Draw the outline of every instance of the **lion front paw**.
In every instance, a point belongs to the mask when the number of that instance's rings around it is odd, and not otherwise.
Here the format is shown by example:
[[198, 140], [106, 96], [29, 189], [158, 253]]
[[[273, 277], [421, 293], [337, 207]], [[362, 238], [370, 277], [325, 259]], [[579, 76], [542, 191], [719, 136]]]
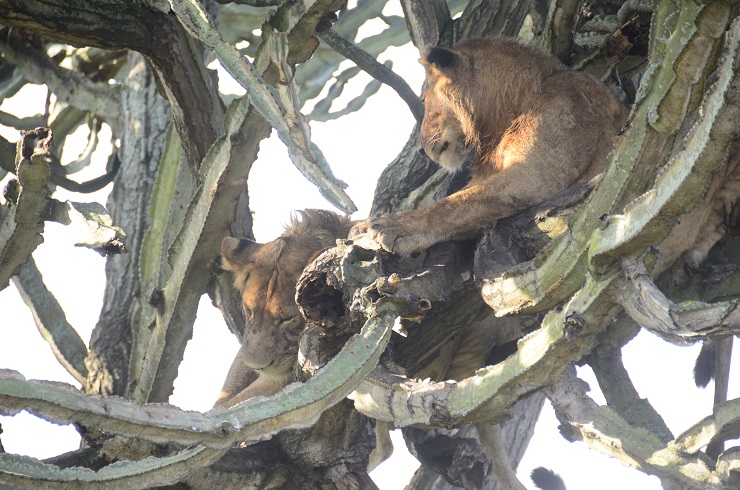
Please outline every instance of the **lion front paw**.
[[355, 225], [350, 232], [350, 238], [365, 235], [381, 246], [385, 250], [397, 254], [406, 255], [423, 250], [436, 243], [429, 239], [428, 233], [416, 231], [414, 220], [403, 213], [391, 214], [361, 222]]

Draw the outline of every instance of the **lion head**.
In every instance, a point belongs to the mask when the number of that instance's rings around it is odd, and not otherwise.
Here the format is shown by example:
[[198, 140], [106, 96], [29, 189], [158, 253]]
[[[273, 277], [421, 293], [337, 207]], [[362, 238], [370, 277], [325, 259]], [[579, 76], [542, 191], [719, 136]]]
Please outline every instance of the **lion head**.
[[428, 45], [422, 49], [419, 61], [426, 70], [426, 87], [422, 95], [425, 107], [425, 113], [421, 128], [421, 144], [424, 151], [429, 157], [450, 171], [458, 171], [470, 151], [477, 151], [482, 160], [493, 156], [498, 142], [517, 116], [527, 104], [526, 98], [534, 99], [540, 88], [541, 80], [550, 74], [565, 68], [558, 61], [534, 48], [510, 39], [471, 39], [462, 42], [450, 49]]
[[222, 268], [233, 273], [235, 287], [241, 292], [245, 319], [245, 329], [240, 352], [236, 359], [263, 376], [275, 378], [288, 378], [292, 372], [297, 353], [299, 336], [304, 326], [304, 321], [295, 302], [296, 283], [305, 267], [323, 250], [334, 245], [337, 238], [346, 236], [351, 226], [350, 220], [328, 211], [318, 210], [298, 211], [282, 235], [272, 242], [261, 244], [248, 239], [224, 238], [221, 245], [222, 259]]

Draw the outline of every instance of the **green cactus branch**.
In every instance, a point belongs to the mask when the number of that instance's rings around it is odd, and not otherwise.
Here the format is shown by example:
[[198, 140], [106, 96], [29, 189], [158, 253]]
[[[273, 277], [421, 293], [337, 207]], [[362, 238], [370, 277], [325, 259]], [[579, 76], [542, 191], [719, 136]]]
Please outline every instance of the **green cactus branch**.
[[[482, 293], [485, 300], [499, 315], [545, 311], [564, 301], [582, 285], [588, 269], [587, 257], [593, 231], [599, 229], [603, 215], [620, 215], [622, 202], [629, 202], [639, 195], [646, 175], [654, 175], [661, 162], [656, 160], [655, 148], [670, 149], [677, 134], [661, 134], [651, 127], [669, 107], [662, 104], [664, 100], [671, 99], [670, 107], [676, 106], [679, 95], [684, 97], [683, 104], [688, 107], [690, 99], [694, 98], [699, 87], [687, 92], [684, 85], [673, 83], [679, 61], [707, 49], [705, 36], [695, 43], [687, 42], [682, 38], [673, 36], [669, 46], [673, 54], [664, 59], [656, 53], [655, 59], [661, 61], [649, 66], [641, 85], [641, 91], [627, 123], [624, 134], [615, 139], [615, 147], [610, 155], [607, 169], [587, 205], [581, 207], [572, 218], [568, 230], [543, 249], [534, 260], [517, 266], [500, 277], [483, 279]], [[682, 10], [680, 15], [685, 16], [693, 10], [695, 17], [683, 22], [697, 23], [697, 32], [711, 31], [717, 37], [711, 39], [713, 47], [722, 42], [718, 20], [730, 21], [726, 13], [732, 12], [732, 6], [718, 1], [706, 7], [712, 15], [700, 15], [702, 10], [692, 9]], [[666, 27], [656, 25], [657, 17], [653, 18], [652, 32]], [[656, 50], [664, 50], [663, 44], [655, 42]], [[707, 65], [713, 60], [700, 57]], [[665, 8], [676, 8], [670, 1]]]
[[358, 410], [373, 418], [393, 422], [398, 426], [414, 425], [451, 426], [466, 422], [502, 421], [506, 418], [512, 405], [522, 396], [556, 381], [565, 366], [579, 359], [591, 349], [594, 336], [603, 331], [615, 306], [609, 293], [618, 282], [619, 272], [615, 270], [601, 278], [589, 277], [584, 286], [560, 312], [552, 312], [545, 316], [541, 328], [519, 342], [518, 351], [503, 362], [481, 369], [474, 376], [461, 381], [438, 383], [427, 381], [415, 381], [379, 370], [362, 382], [352, 397]]
[[[161, 443], [171, 442], [183, 445], [200, 444], [216, 449], [226, 449], [238, 442], [258, 442], [282, 429], [310, 426], [323, 411], [345, 398], [376, 365], [389, 340], [397, 314], [392, 304], [370, 307], [372, 314], [359, 333], [352, 337], [334, 358], [305, 383], [295, 383], [272, 397], [256, 397], [227, 410], [215, 409], [205, 414], [181, 410], [171, 405], [161, 404], [142, 405], [125, 399], [85, 395], [68, 385], [38, 381], [27, 381], [17, 372], [0, 370], [0, 409], [4, 415], [12, 415], [24, 409], [55, 423], [74, 422], [94, 426], [104, 431], [130, 437], [137, 437]], [[0, 473], [8, 468], [0, 466]]]
[[196, 468], [214, 463], [225, 451], [209, 449], [201, 445], [181, 451], [175, 455], [158, 458], [152, 457], [139, 461], [120, 461], [95, 471], [86, 468], [76, 467], [61, 469], [59, 467], [41, 462], [33, 458], [6, 453], [0, 453], [0, 485], [12, 488], [21, 488], [74, 489], [83, 486], [87, 489], [136, 490], [175, 483], [184, 478]]
[[[580, 438], [593, 449], [614, 458], [627, 465], [638, 468], [645, 473], [658, 476], [664, 485], [668, 482], [679, 485], [677, 488], [694, 489], [727, 489], [734, 488], [729, 474], [722, 474], [718, 471], [712, 471], [711, 462], [697, 447], [690, 448], [683, 442], [682, 437], [665, 444], [647, 430], [631, 426], [608, 407], [598, 405], [585, 392], [587, 385], [575, 376], [574, 370], [570, 368], [557, 383], [545, 389], [545, 393], [551, 401], [562, 424], [571, 429], [574, 436]], [[716, 419], [711, 417], [693, 427], [689, 432], [693, 433], [704, 428]], [[737, 416], [737, 402], [729, 402], [728, 409], [734, 410]]]
[[728, 32], [725, 49], [716, 72], [717, 80], [706, 96], [699, 111], [701, 116], [686, 138], [685, 147], [665, 167], [660, 173], [653, 188], [628, 205], [622, 214], [610, 216], [605, 224], [595, 235], [591, 242], [590, 259], [591, 267], [600, 268], [614, 261], [621, 255], [640, 253], [647, 247], [657, 245], [670, 233], [680, 215], [691, 209], [698, 203], [705, 192], [713, 175], [727, 160], [729, 147], [740, 135], [740, 108], [731, 101], [740, 99], [740, 75], [738, 71], [740, 64], [740, 19], [736, 19]]
[[64, 311], [54, 296], [46, 287], [33, 258], [31, 256], [28, 261], [21, 269], [19, 274], [12, 280], [24, 302], [29, 308], [41, 335], [48, 343], [58, 361], [80, 384], [84, 386], [88, 371], [84, 361], [87, 354], [87, 347], [73, 326], [69, 324]]
[[[342, 184], [325, 171], [328, 166], [321, 153], [314, 150], [308, 142], [311, 138], [300, 126], [290, 125], [286, 119], [286, 109], [269, 89], [254, 65], [247, 60], [234, 46], [224, 41], [209, 19], [207, 14], [198, 3], [192, 0], [171, 0], [170, 5], [189, 32], [211, 49], [224, 67], [233, 77], [247, 89], [248, 96], [255, 107], [276, 130], [280, 138], [288, 148], [291, 159], [296, 166], [321, 192], [331, 203], [347, 213], [355, 212], [356, 206], [344, 191]], [[281, 26], [289, 30], [297, 25], [301, 17], [295, 13], [303, 14], [311, 7], [311, 2], [300, 2], [291, 8], [292, 12], [284, 15]]]
[[12, 181], [5, 193], [5, 198], [13, 204], [0, 225], [0, 291], [8, 286], [10, 278], [16, 274], [32, 253], [43, 241], [42, 233], [44, 229], [46, 212], [50, 193], [49, 188], [52, 134], [47, 128], [25, 132], [18, 141], [15, 159], [15, 174], [18, 180]]

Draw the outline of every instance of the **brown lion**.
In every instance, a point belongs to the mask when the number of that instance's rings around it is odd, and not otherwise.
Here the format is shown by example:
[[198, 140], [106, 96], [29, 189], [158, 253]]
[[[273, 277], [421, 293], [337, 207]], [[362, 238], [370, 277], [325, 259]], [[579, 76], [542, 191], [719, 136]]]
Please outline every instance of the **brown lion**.
[[242, 295], [245, 325], [242, 345], [232, 364], [215, 406], [228, 407], [258, 395], [267, 396], [274, 394], [293, 380], [293, 367], [297, 356], [299, 336], [306, 325], [295, 302], [296, 284], [303, 270], [319, 253], [335, 244], [337, 238], [346, 236], [352, 224], [349, 218], [324, 210], [298, 211], [281, 237], [263, 245], [247, 239], [224, 238], [221, 247], [223, 269], [233, 272], [235, 286]]
[[478, 229], [483, 225], [514, 214], [546, 199], [574, 184], [591, 178], [604, 170], [613, 137], [617, 135], [625, 122], [628, 112], [604, 84], [590, 75], [569, 69], [554, 58], [537, 48], [510, 39], [470, 39], [457, 44], [454, 48], [429, 47], [423, 48], [420, 62], [426, 69], [427, 87], [423, 94], [425, 113], [421, 129], [421, 146], [428, 156], [452, 172], [459, 170], [470, 151], [477, 153], [471, 181], [466, 187], [425, 209], [405, 211], [368, 220], [356, 226], [351, 234], [367, 233], [388, 251], [403, 254], [423, 250], [434, 244]]

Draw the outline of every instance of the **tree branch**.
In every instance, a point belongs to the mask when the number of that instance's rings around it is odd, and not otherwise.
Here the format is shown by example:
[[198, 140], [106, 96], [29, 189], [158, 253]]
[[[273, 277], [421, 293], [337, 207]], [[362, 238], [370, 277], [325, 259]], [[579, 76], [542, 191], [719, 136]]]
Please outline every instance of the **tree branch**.
[[38, 329], [42, 336], [48, 343], [52, 351], [59, 362], [74, 378], [84, 386], [87, 375], [87, 369], [84, 363], [87, 352], [87, 347], [74, 328], [67, 321], [65, 313], [51, 292], [47, 289], [32, 257], [21, 269], [19, 275], [12, 279], [23, 300], [30, 309]]
[[621, 259], [626, 281], [621, 284], [616, 294], [619, 302], [634, 321], [662, 338], [677, 345], [686, 345], [711, 336], [724, 336], [734, 332], [740, 333], [740, 300], [731, 300], [713, 303], [703, 303], [699, 301], [689, 301], [675, 305], [656, 287], [641, 261], [626, 256]]
[[[723, 405], [728, 399], [728, 393], [732, 351], [733, 341], [733, 335], [717, 340], [716, 353], [716, 361], [714, 377], [715, 381], [714, 406]], [[713, 459], [717, 460], [720, 454], [724, 451], [725, 445], [725, 438], [718, 437], [714, 439], [707, 445], [706, 454]]]
[[120, 129], [119, 98], [121, 88], [98, 82], [93, 82], [77, 72], [65, 69], [55, 64], [45, 53], [12, 44], [0, 39], [0, 49], [4, 54], [9, 62], [17, 66], [21, 71], [26, 79], [34, 83], [46, 84], [53, 93], [62, 100], [80, 109], [93, 112], [110, 124], [115, 133]]
[[[57, 424], [75, 422], [127, 437], [136, 437], [160, 443], [201, 444], [214, 449], [226, 449], [241, 441], [256, 442], [287, 428], [309, 427], [327, 409], [344, 399], [375, 366], [389, 340], [397, 314], [393, 307], [386, 306], [370, 307], [370, 317], [357, 335], [353, 336], [335, 357], [306, 382], [293, 384], [271, 397], [256, 397], [228, 409], [215, 409], [205, 414], [181, 410], [173, 406], [162, 404], [143, 405], [123, 399], [84, 395], [68, 385], [26, 380], [17, 372], [0, 370], [0, 409], [4, 415], [13, 415], [24, 409]], [[0, 472], [8, 467], [0, 466]]]
[[179, 481], [189, 474], [195, 468], [213, 463], [225, 452], [198, 446], [183, 450], [175, 455], [161, 458], [150, 458], [139, 461], [121, 461], [96, 471], [78, 467], [62, 469], [50, 464], [43, 463], [33, 458], [6, 453], [0, 454], [0, 483], [15, 488], [63, 488], [69, 485], [98, 484], [107, 485], [103, 488], [138, 489], [152, 487]]
[[318, 37], [323, 40], [333, 49], [352, 61], [370, 75], [374, 78], [391, 87], [401, 98], [407, 105], [418, 123], [421, 123], [424, 111], [424, 107], [422, 102], [404, 80], [394, 72], [375, 60], [373, 57], [330, 29], [318, 34]]
[[480, 436], [480, 439], [490, 458], [493, 466], [493, 471], [497, 481], [501, 486], [503, 490], [527, 490], [517, 478], [515, 472], [510, 464], [507, 452], [504, 446], [500, 425], [494, 424], [478, 423], [476, 427]]
[[11, 277], [18, 273], [19, 269], [30, 257], [34, 249], [43, 242], [44, 218], [50, 193], [48, 185], [50, 173], [50, 150], [52, 138], [51, 132], [45, 128], [39, 129], [23, 133], [17, 145], [15, 172], [18, 180], [7, 188], [4, 196], [11, 204], [10, 210], [0, 225], [0, 291], [7, 286]]
[[702, 429], [707, 429], [703, 438], [695, 444], [687, 444], [685, 439], [690, 437], [688, 433], [665, 445], [653, 435], [642, 429], [636, 429], [627, 423], [608, 408], [597, 405], [593, 400], [586, 395], [587, 385], [575, 376], [574, 369], [570, 368], [557, 383], [545, 389], [546, 394], [552, 403], [565, 429], [561, 429], [569, 441], [581, 439], [593, 449], [615, 458], [627, 465], [639, 468], [643, 472], [658, 476], [665, 485], [667, 481], [686, 489], [733, 488], [729, 483], [710, 469], [708, 458], [699, 451], [713, 432], [709, 418], [702, 427], [694, 426], [689, 432], [695, 435]]
[[543, 47], [561, 60], [565, 65], [570, 65], [570, 60], [573, 43], [573, 33], [575, 29], [575, 25], [584, 0], [554, 0], [550, 3], [550, 7], [546, 21], [543, 36]]
[[588, 357], [588, 363], [593, 369], [600, 387], [607, 401], [607, 405], [628, 423], [635, 427], [645, 429], [665, 443], [673, 439], [674, 437], [662, 418], [651, 405], [648, 400], [640, 397], [631, 380], [622, 362], [621, 347], [610, 342], [602, 342]]
[[[401, 3], [406, 21], [407, 26], [412, 42], [418, 49], [429, 44], [436, 45], [443, 41], [443, 36], [449, 25], [452, 21], [450, 10], [447, 4], [444, 0], [427, 0], [423, 2], [411, 0], [402, 0]], [[446, 44], [449, 44], [449, 39]]]
[[517, 37], [520, 31], [525, 18], [530, 11], [532, 0], [512, 0], [500, 1], [493, 5], [486, 0], [475, 0], [468, 3], [459, 19], [454, 22], [454, 38], [456, 43], [459, 39], [491, 36], [492, 34], [512, 37]]

